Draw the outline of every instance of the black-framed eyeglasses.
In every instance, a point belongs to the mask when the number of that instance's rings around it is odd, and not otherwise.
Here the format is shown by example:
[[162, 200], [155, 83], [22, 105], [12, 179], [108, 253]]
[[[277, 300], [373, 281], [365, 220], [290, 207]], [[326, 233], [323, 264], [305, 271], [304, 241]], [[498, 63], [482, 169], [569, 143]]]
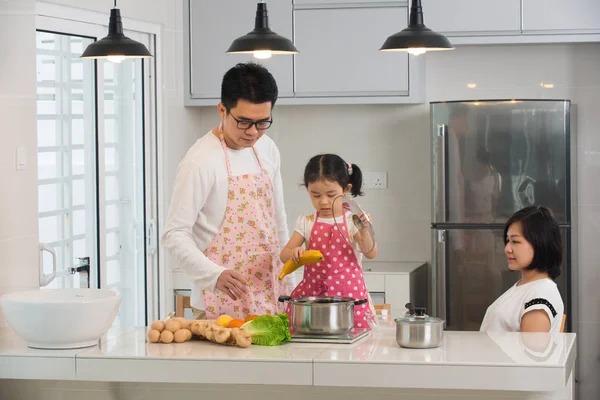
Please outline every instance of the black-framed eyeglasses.
[[245, 131], [249, 129], [254, 125], [258, 131], [263, 130], [269, 129], [273, 121], [271, 116], [270, 120], [253, 121], [247, 120], [239, 120], [232, 114], [230, 109], [226, 105], [225, 107], [231, 117], [235, 120], [237, 124], [237, 128]]

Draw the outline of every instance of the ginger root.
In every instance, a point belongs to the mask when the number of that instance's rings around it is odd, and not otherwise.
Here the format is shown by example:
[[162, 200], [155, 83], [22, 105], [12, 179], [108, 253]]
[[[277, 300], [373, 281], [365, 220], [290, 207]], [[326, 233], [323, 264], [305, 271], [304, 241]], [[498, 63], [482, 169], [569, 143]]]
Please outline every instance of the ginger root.
[[236, 346], [244, 348], [251, 346], [251, 338], [250, 333], [241, 328], [229, 328], [217, 326], [214, 321], [202, 320], [199, 320], [190, 322], [190, 329], [193, 334], [200, 337], [215, 343]]

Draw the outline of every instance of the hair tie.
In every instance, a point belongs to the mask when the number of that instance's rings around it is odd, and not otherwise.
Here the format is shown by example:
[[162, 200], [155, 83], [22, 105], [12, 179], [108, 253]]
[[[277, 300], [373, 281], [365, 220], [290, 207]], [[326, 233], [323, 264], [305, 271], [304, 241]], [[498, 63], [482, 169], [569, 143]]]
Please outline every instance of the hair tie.
[[351, 175], [352, 175], [353, 172], [352, 165], [351, 163], [348, 163], [348, 174]]

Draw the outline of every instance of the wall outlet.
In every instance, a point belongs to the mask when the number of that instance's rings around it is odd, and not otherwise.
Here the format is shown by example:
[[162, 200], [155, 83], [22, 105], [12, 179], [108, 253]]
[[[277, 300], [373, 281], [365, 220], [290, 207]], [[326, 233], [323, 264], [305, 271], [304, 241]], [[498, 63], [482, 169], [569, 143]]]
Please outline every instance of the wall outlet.
[[364, 172], [363, 175], [363, 188], [368, 189], [387, 189], [387, 172]]
[[380, 189], [386, 189], [387, 187], [387, 173], [385, 172], [375, 172], [370, 174], [372, 185], [373, 188]]

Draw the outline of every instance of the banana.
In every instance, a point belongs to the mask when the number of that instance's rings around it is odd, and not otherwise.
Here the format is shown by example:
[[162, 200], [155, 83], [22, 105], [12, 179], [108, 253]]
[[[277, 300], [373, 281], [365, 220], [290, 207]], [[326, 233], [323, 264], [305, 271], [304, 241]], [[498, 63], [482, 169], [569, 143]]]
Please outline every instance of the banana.
[[318, 262], [323, 260], [323, 256], [321, 252], [317, 250], [305, 250], [300, 258], [299, 262], [294, 262], [292, 258], [285, 263], [281, 273], [279, 274], [278, 279], [281, 280], [287, 275], [293, 273], [295, 270], [304, 265]]

